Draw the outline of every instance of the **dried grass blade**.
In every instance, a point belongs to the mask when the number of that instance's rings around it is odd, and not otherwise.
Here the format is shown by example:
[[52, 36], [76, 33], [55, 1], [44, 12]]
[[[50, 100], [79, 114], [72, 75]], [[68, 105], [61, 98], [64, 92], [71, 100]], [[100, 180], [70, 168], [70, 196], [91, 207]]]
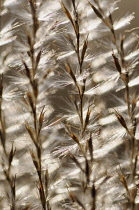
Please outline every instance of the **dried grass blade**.
[[3, 75], [4, 74], [0, 75], [0, 105], [1, 103], [2, 96], [3, 88]]
[[92, 136], [90, 134], [90, 137], [88, 141], [88, 144], [89, 152], [91, 159], [91, 163], [93, 160], [93, 147]]
[[80, 168], [83, 173], [85, 173], [85, 172], [78, 160], [72, 155], [70, 155], [70, 157], [75, 164], [76, 164], [78, 168]]
[[69, 64], [66, 64], [66, 68], [69, 74], [73, 80], [75, 84], [77, 83], [76, 78]]
[[35, 67], [37, 70], [38, 64], [39, 64], [42, 52], [41, 49], [36, 58], [36, 67]]
[[31, 150], [30, 149], [30, 154], [32, 158], [33, 163], [40, 178], [39, 165], [37, 159], [33, 151]]
[[88, 1], [88, 2], [95, 13], [101, 20], [105, 20], [104, 19], [102, 15], [96, 7]]
[[115, 112], [116, 116], [121, 125], [127, 130], [128, 130], [126, 123], [123, 117], [122, 118], [122, 114], [121, 116], [116, 110]]
[[75, 197], [75, 202], [81, 207], [83, 207], [81, 208], [85, 210], [85, 208], [81, 201], [75, 196], [74, 199]]
[[28, 77], [31, 82], [31, 77], [30, 70], [27, 65], [23, 60], [22, 62], [25, 68], [27, 77]]
[[79, 141], [78, 137], [73, 133], [70, 134], [70, 135], [73, 140], [78, 144], [80, 144]]
[[87, 158], [86, 160], [85, 166], [85, 170], [87, 181], [88, 185], [89, 184], [90, 178], [90, 169], [89, 164]]
[[86, 39], [83, 46], [81, 56], [81, 67], [84, 61], [85, 54], [87, 49], [88, 44], [88, 40]]
[[76, 28], [74, 22], [70, 13], [67, 9], [63, 3], [62, 1], [61, 4], [61, 5], [64, 12], [70, 21], [75, 31], [76, 31]]
[[12, 146], [9, 156], [9, 165], [11, 165], [11, 163], [16, 152], [16, 149], [13, 148], [13, 143]]
[[89, 122], [91, 111], [90, 106], [89, 104], [88, 108], [85, 120], [84, 126], [84, 130], [83, 130], [84, 132]]
[[36, 147], [38, 146], [36, 140], [34, 133], [34, 132], [30, 126], [29, 126], [27, 122], [25, 125], [25, 127], [28, 132], [28, 133]]
[[114, 61], [117, 71], [121, 74], [122, 70], [121, 71], [121, 66], [118, 59], [114, 54], [113, 52], [112, 54]]
[[45, 111], [44, 112], [44, 107], [43, 107], [39, 117], [39, 126], [38, 130], [39, 134], [42, 127], [44, 119]]
[[11, 181], [12, 181], [11, 186], [12, 184], [11, 188], [12, 186], [12, 195], [14, 200], [15, 200], [16, 194], [16, 185], [15, 187], [16, 179], [16, 174]]

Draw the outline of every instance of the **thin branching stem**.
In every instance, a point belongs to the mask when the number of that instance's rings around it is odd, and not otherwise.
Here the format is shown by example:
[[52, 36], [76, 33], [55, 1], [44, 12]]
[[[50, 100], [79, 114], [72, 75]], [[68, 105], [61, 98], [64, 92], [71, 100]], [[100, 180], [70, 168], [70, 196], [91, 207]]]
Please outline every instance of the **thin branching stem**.
[[3, 75], [0, 75], [0, 134], [1, 142], [3, 150], [4, 156], [3, 158], [7, 158], [6, 159], [7, 165], [4, 161], [4, 159], [2, 161], [2, 165], [4, 174], [6, 178], [6, 180], [10, 188], [10, 193], [8, 192], [11, 198], [10, 201], [10, 209], [12, 210], [16, 210], [16, 188], [15, 184], [16, 180], [16, 176], [13, 176], [11, 172], [12, 164], [12, 162], [14, 158], [16, 151], [17, 150], [13, 147], [13, 143], [10, 152], [7, 152], [7, 143], [6, 124], [6, 120], [4, 112], [2, 108], [3, 102], [3, 92], [4, 86], [3, 88], [4, 81], [3, 83], [4, 77]]
[[[31, 128], [27, 123], [26, 127], [28, 132], [31, 137], [36, 148], [36, 156], [32, 150], [31, 153], [32, 159], [38, 175], [39, 180], [38, 185], [38, 189], [41, 203], [44, 210], [50, 210], [50, 206], [49, 201], [47, 201], [48, 192], [47, 188], [46, 191], [44, 185], [44, 180], [42, 164], [42, 145], [41, 138], [40, 134], [44, 117], [44, 107], [42, 110], [39, 117], [38, 116], [37, 101], [38, 103], [38, 95], [39, 87], [38, 80], [36, 77], [37, 68], [39, 60], [38, 59], [35, 54], [35, 51], [34, 46], [36, 42], [36, 34], [39, 26], [39, 22], [37, 16], [37, 6], [35, 1], [29, 0], [30, 5], [31, 9], [33, 24], [32, 29], [33, 33], [32, 34], [28, 34], [28, 42], [30, 49], [29, 56], [30, 54], [31, 65], [31, 69], [29, 69], [25, 63], [26, 62], [24, 62], [27, 75], [29, 77], [30, 85], [32, 90], [33, 91], [28, 93], [28, 98], [30, 106], [32, 111], [34, 128], [35, 136], [32, 132]], [[38, 55], [38, 56], [40, 60], [41, 51], [40, 51]]]

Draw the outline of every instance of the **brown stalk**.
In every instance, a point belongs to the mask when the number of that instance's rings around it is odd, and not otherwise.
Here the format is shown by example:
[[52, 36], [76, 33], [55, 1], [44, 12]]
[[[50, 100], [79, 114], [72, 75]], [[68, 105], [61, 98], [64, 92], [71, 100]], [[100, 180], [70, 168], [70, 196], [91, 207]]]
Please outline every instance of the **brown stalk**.
[[14, 158], [16, 151], [16, 150], [13, 145], [13, 143], [11, 149], [9, 153], [7, 152], [6, 143], [7, 138], [6, 135], [6, 121], [5, 117], [4, 112], [2, 109], [2, 105], [3, 101], [2, 99], [3, 93], [3, 76], [4, 75], [0, 76], [0, 137], [2, 145], [4, 156], [7, 160], [7, 165], [4, 161], [3, 159], [2, 164], [2, 166], [5, 177], [8, 184], [10, 188], [10, 196], [11, 194], [10, 205], [11, 206], [10, 209], [12, 210], [16, 210], [16, 189], [15, 184], [16, 180], [16, 176], [13, 177], [13, 175], [11, 173], [12, 162]]
[[[84, 95], [86, 88], [86, 78], [82, 78], [81, 85], [79, 84], [75, 74], [73, 70], [69, 64], [67, 62], [66, 67], [67, 71], [74, 83], [74, 85], [78, 92], [78, 98], [76, 97], [74, 101], [75, 107], [80, 120], [80, 127], [79, 136], [67, 128], [68, 132], [67, 131], [68, 134], [78, 146], [80, 152], [84, 158], [84, 165], [83, 165], [79, 162], [77, 157], [73, 155], [70, 155], [70, 157], [77, 167], [78, 167], [85, 178], [85, 182], [83, 188], [83, 193], [87, 193], [86, 192], [91, 183], [90, 177], [92, 170], [93, 155], [93, 151], [92, 138], [90, 137], [89, 141], [86, 141], [83, 145], [80, 141], [80, 139], [84, 138], [88, 132], [87, 131], [87, 127], [89, 123], [91, 111], [91, 107], [89, 103], [88, 108], [86, 115], [86, 117], [83, 117], [84, 101]], [[72, 1], [73, 11], [73, 15], [70, 13], [63, 3], [62, 2], [62, 7], [64, 12], [70, 21], [72, 26], [74, 30], [76, 42], [68, 35], [67, 36], [68, 41], [70, 42], [74, 49], [75, 50], [78, 61], [79, 69], [80, 76], [83, 72], [83, 67], [86, 51], [87, 53], [88, 45], [88, 34], [87, 37], [84, 41], [82, 47], [80, 46], [81, 44], [81, 40], [80, 29], [81, 27], [79, 21], [80, 21], [79, 16], [78, 9], [76, 5], [76, 1], [74, 0], [70, 0]], [[75, 196], [70, 193], [69, 192], [70, 199], [71, 197], [72, 202], [75, 202], [84, 209], [83, 205]], [[89, 151], [90, 159], [88, 160], [88, 148], [89, 146]], [[95, 209], [95, 205], [93, 204], [94, 209]], [[79, 99], [79, 104], [78, 102]]]
[[77, 204], [84, 210], [86, 210], [84, 206], [80, 200], [71, 192], [70, 192], [68, 188], [68, 193], [70, 198], [72, 202]]
[[39, 23], [37, 15], [37, 8], [36, 1], [30, 0], [29, 1], [31, 9], [33, 23], [32, 28], [32, 34], [31, 36], [28, 32], [27, 36], [28, 44], [30, 48], [28, 54], [30, 58], [31, 63], [31, 67], [30, 69], [24, 61], [23, 62], [26, 71], [26, 75], [28, 78], [30, 82], [31, 91], [27, 92], [27, 98], [28, 102], [27, 103], [31, 109], [32, 116], [34, 128], [32, 128], [27, 122], [25, 126], [28, 133], [35, 147], [35, 151], [30, 151], [30, 155], [31, 155], [34, 166], [38, 175], [38, 186], [37, 186], [41, 203], [44, 210], [50, 210], [51, 208], [49, 202], [48, 198], [47, 200], [48, 194], [48, 180], [49, 176], [44, 175], [42, 169], [42, 148], [41, 135], [41, 131], [43, 124], [45, 112], [43, 107], [38, 117], [38, 113], [37, 106], [39, 90], [39, 83], [38, 79], [35, 78], [39, 63], [41, 58], [42, 53], [41, 49], [36, 56], [34, 46], [36, 42], [36, 33], [39, 27]]
[[[125, 86], [125, 91], [126, 99], [128, 114], [131, 124], [132, 124], [133, 132], [128, 128], [125, 121], [123, 117], [117, 113], [116, 114], [117, 118], [121, 124], [127, 131], [131, 138], [131, 169], [132, 181], [134, 184], [135, 174], [136, 176], [135, 170], [137, 162], [136, 155], [136, 148], [135, 150], [136, 144], [135, 135], [136, 127], [135, 118], [133, 117], [133, 113], [131, 109], [132, 107], [131, 101], [130, 99], [129, 80], [129, 73], [125, 62], [124, 55], [125, 55], [124, 50], [124, 42], [125, 36], [122, 36], [120, 43], [120, 48], [119, 50], [118, 43], [118, 42], [115, 30], [114, 31], [112, 15], [110, 14], [108, 18], [108, 21], [105, 17], [104, 14], [97, 1], [95, 0], [96, 5], [97, 3], [98, 9], [96, 9], [96, 7], [89, 2], [90, 5], [96, 14], [102, 21], [110, 30], [113, 38], [113, 42], [117, 50], [119, 56], [119, 60], [112, 52], [112, 55], [114, 60], [115, 66], [118, 72], [119, 72], [120, 78], [123, 82]], [[126, 189], [127, 190], [127, 194], [129, 195], [128, 188], [126, 185], [126, 180], [124, 177], [124, 175], [121, 176], [121, 181]], [[135, 198], [133, 202], [133, 199], [132, 201], [130, 200], [132, 208], [132, 210], [136, 209], [135, 208]], [[125, 69], [126, 73], [122, 73], [122, 69]]]
[[96, 192], [97, 194], [96, 188], [94, 183], [92, 186], [91, 193], [93, 200], [92, 206], [91, 210], [95, 210], [96, 208]]
[[90, 136], [88, 140], [88, 145], [89, 153], [91, 158], [91, 162], [93, 162], [93, 148], [92, 135], [90, 133]]

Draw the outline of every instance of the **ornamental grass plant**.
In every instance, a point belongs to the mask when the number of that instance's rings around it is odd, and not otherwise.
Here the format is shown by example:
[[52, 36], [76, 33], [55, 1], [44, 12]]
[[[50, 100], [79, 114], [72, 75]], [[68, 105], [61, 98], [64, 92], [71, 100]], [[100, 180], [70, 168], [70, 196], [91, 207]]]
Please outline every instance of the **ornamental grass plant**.
[[129, 28], [130, 23], [134, 17], [133, 13], [128, 13], [117, 19], [117, 12], [119, 1], [111, 0], [32, 0], [1, 0], [0, 19], [0, 50], [1, 54], [0, 61], [0, 181], [0, 209], [9, 210], [54, 210], [139, 210], [139, 204], [139, 88], [139, 28]]

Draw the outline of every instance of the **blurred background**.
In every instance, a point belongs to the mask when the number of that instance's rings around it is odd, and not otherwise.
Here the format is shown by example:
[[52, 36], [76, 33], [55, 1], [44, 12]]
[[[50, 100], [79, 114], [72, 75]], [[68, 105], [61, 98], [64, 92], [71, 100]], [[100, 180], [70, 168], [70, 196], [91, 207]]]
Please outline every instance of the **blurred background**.
[[121, 0], [121, 2], [119, 4], [119, 10], [117, 10], [117, 14], [119, 17], [119, 19], [121, 15], [122, 16], [126, 13], [131, 12], [135, 12], [135, 18], [136, 19], [132, 20], [130, 27], [129, 25], [130, 28], [137, 27], [139, 27], [139, 0]]

